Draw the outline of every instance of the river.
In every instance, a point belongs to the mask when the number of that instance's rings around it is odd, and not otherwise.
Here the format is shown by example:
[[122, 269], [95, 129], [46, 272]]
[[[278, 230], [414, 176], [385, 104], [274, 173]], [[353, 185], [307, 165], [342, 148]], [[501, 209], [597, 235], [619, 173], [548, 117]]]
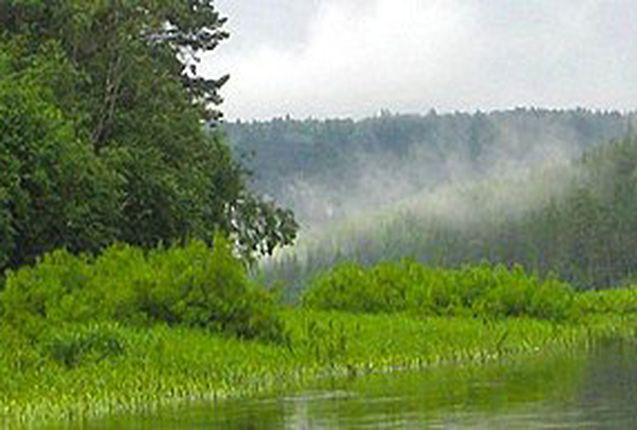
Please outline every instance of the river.
[[115, 429], [126, 428], [264, 429], [275, 428], [293, 429], [460, 428], [478, 428], [527, 429], [531, 428], [624, 429], [637, 428], [637, 345], [624, 343], [609, 343], [590, 351], [515, 357], [481, 365], [449, 365], [416, 372], [403, 372], [324, 380], [305, 388], [251, 399], [221, 401], [214, 404], [197, 404], [167, 409], [151, 414], [113, 417], [81, 424], [93, 428]]

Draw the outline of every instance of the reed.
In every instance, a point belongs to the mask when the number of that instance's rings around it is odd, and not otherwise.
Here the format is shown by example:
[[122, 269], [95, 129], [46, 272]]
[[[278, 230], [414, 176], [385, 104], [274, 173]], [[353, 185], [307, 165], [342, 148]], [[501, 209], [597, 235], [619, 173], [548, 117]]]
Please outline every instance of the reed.
[[[44, 421], [73, 420], [122, 413], [150, 411], [166, 405], [231, 397], [249, 396], [268, 391], [285, 389], [324, 377], [420, 368], [454, 362], [479, 363], [516, 354], [587, 347], [604, 337], [634, 337], [634, 320], [610, 316], [573, 323], [557, 323], [526, 318], [490, 320], [462, 317], [441, 317], [419, 318], [406, 314], [357, 315], [345, 313], [293, 309], [281, 313], [290, 334], [289, 345], [275, 344], [216, 335], [201, 329], [160, 325], [149, 328], [128, 327], [114, 323], [94, 325], [84, 329], [84, 334], [117, 343], [117, 352], [106, 354], [104, 349], [94, 347], [77, 356], [73, 367], [52, 352], [51, 345], [35, 348], [4, 328], [0, 350], [0, 411], [6, 425], [31, 424]], [[68, 329], [59, 328], [59, 343], [69, 339]]]
[[555, 280], [542, 280], [517, 268], [474, 266], [455, 270], [431, 268], [409, 260], [366, 268], [355, 264], [340, 266], [319, 276], [310, 286], [301, 306], [284, 307], [276, 302], [274, 295], [245, 278], [245, 268], [233, 258], [227, 246], [211, 250], [197, 241], [183, 248], [176, 247], [145, 253], [127, 246], [115, 246], [97, 258], [77, 257], [60, 251], [44, 258], [39, 264], [8, 274], [6, 287], [0, 294], [0, 425], [11, 427], [63, 420], [83, 420], [104, 415], [155, 410], [164, 406], [283, 390], [322, 378], [437, 366], [446, 363], [481, 363], [516, 354], [586, 349], [603, 338], [634, 338], [637, 319], [637, 295], [634, 290], [580, 293]]

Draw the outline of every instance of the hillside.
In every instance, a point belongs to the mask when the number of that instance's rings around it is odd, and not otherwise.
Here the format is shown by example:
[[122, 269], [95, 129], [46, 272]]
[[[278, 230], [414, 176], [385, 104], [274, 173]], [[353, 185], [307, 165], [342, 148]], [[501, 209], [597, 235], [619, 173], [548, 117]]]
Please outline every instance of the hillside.
[[444, 184], [473, 181], [510, 172], [550, 161], [571, 159], [591, 147], [624, 135], [633, 116], [613, 112], [595, 112], [581, 109], [567, 110], [517, 109], [508, 111], [439, 114], [432, 111], [426, 115], [395, 115], [385, 112], [376, 117], [357, 121], [347, 119], [329, 120], [313, 120], [276, 119], [267, 122], [225, 123], [224, 127], [235, 153], [243, 157], [247, 166], [253, 173], [253, 188], [292, 208], [305, 228], [367, 212]]
[[554, 274], [580, 288], [603, 288], [634, 282], [637, 271], [637, 229], [634, 214], [637, 209], [637, 137], [630, 135], [587, 149], [584, 153], [570, 160], [551, 160], [469, 181], [451, 182], [416, 194], [363, 215], [348, 217], [325, 228], [311, 230], [305, 234], [296, 249], [282, 255], [265, 265], [268, 276], [286, 281], [292, 296], [309, 278], [341, 261], [357, 261], [367, 265], [382, 261], [410, 257], [434, 266], [453, 267], [471, 263], [488, 262], [513, 266], [518, 264], [543, 276]]

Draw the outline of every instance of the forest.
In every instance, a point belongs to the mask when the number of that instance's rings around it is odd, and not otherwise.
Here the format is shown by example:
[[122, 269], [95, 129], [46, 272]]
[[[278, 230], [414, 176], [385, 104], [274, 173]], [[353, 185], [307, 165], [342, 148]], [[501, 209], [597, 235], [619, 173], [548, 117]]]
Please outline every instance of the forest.
[[222, 126], [235, 153], [252, 173], [252, 189], [271, 196], [294, 210], [298, 218], [307, 227], [344, 218], [407, 198], [424, 190], [448, 183], [469, 182], [505, 174], [542, 163], [569, 160], [592, 148], [614, 139], [623, 138], [634, 122], [636, 115], [578, 109], [568, 110], [553, 110], [534, 108], [518, 108], [506, 111], [463, 113], [437, 113], [433, 110], [426, 115], [393, 114], [384, 110], [376, 117], [359, 120], [348, 119], [302, 120], [282, 118], [258, 122], [226, 122]]
[[279, 271], [289, 282], [294, 283], [340, 260], [352, 259], [367, 264], [383, 260], [410, 257], [435, 265], [455, 266], [470, 262], [487, 262], [511, 265], [518, 264], [544, 275], [553, 273], [583, 289], [612, 287], [631, 283], [637, 266], [633, 258], [636, 243], [633, 213], [637, 201], [634, 176], [637, 147], [636, 137], [626, 137], [589, 150], [571, 162], [545, 166], [538, 170], [520, 175], [482, 180], [468, 184], [446, 186], [435, 192], [426, 192], [366, 216], [360, 216], [336, 222], [331, 231], [309, 235], [298, 253], [283, 254], [266, 265], [267, 270]]
[[513, 355], [592, 348], [607, 339], [634, 339], [637, 293], [633, 286], [637, 269], [637, 137], [633, 129], [635, 114], [583, 110], [518, 109], [492, 112], [397, 115], [384, 111], [377, 117], [360, 120], [276, 119], [264, 122], [224, 121], [220, 93], [229, 76], [206, 78], [198, 72], [201, 59], [229, 37], [225, 18], [211, 1], [89, 2], [74, 0], [9, 0], [0, 2], [0, 426], [71, 422], [196, 402], [241, 399], [318, 380], [461, 363], [483, 364]]

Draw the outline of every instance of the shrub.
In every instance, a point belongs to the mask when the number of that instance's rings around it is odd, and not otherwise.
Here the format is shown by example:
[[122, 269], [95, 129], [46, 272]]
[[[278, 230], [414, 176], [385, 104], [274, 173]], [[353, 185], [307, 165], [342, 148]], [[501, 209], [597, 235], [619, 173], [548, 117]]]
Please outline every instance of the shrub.
[[281, 341], [286, 337], [284, 327], [278, 316], [277, 304], [273, 295], [248, 281], [244, 264], [233, 255], [232, 248], [225, 238], [217, 236], [212, 249], [199, 240], [182, 247], [175, 246], [148, 252], [126, 245], [112, 246], [97, 258], [77, 257], [65, 251], [56, 251], [47, 255], [37, 265], [8, 273], [6, 288], [0, 295], [0, 307], [5, 309], [5, 320], [29, 333], [37, 333], [42, 323], [89, 323], [98, 321], [112, 321], [135, 325], [144, 325], [158, 323], [204, 328], [215, 332], [232, 334], [239, 337]]
[[382, 299], [374, 295], [373, 286], [369, 284], [370, 280], [364, 268], [357, 263], [346, 263], [337, 266], [332, 270], [320, 275], [314, 279], [302, 299], [304, 305], [310, 308], [330, 310], [337, 310], [355, 312], [376, 312], [381, 310], [383, 305]]
[[597, 314], [607, 314], [628, 315], [637, 313], [637, 288], [632, 288], [628, 289], [618, 290], [589, 291], [578, 294], [575, 301], [574, 312], [576, 316], [581, 316], [594, 313]]
[[413, 261], [404, 260], [399, 262], [383, 263], [367, 269], [355, 264], [341, 265], [313, 280], [302, 298], [303, 306], [316, 309], [374, 313], [407, 311], [420, 315], [473, 315], [485, 317], [517, 317], [524, 316], [545, 319], [563, 319], [569, 317], [573, 303], [573, 292], [570, 286], [553, 279], [541, 280], [534, 276], [526, 274], [521, 267], [511, 268], [483, 265], [453, 269], [430, 268]]

